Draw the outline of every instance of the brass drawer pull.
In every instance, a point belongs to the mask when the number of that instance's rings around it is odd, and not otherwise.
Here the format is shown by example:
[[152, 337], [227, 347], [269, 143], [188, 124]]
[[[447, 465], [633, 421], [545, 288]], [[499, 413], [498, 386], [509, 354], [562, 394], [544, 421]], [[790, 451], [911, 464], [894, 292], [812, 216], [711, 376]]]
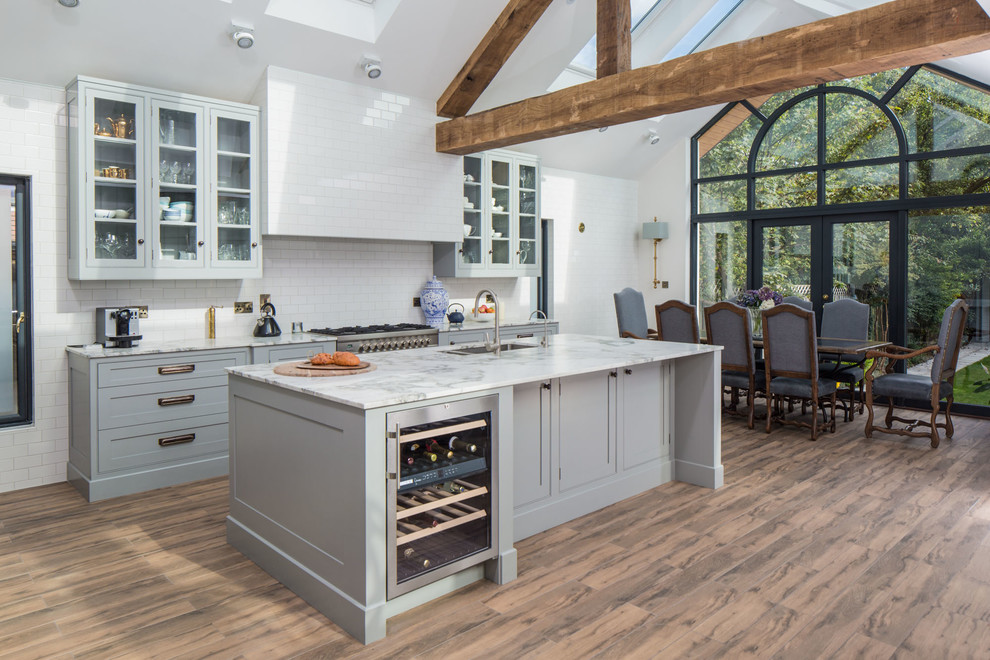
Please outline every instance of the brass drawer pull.
[[174, 445], [189, 443], [193, 442], [196, 438], [195, 433], [159, 438], [158, 441], [159, 446], [164, 447]]
[[173, 365], [158, 367], [158, 375], [169, 375], [185, 373], [192, 373], [195, 369], [195, 364], [188, 364], [184, 365]]
[[195, 395], [191, 394], [178, 396], [159, 398], [158, 403], [159, 406], [168, 406], [195, 402]]
[[517, 333], [515, 338], [530, 338], [534, 337], [534, 333]]

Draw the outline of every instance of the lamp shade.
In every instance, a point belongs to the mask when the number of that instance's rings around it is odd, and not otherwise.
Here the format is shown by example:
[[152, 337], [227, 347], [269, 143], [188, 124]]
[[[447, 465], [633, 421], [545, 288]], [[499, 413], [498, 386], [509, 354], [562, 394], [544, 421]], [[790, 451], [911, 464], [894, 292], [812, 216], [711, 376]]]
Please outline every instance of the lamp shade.
[[649, 221], [651, 222], [644, 222], [642, 228], [642, 237], [645, 239], [664, 239], [668, 237], [668, 224], [665, 222]]

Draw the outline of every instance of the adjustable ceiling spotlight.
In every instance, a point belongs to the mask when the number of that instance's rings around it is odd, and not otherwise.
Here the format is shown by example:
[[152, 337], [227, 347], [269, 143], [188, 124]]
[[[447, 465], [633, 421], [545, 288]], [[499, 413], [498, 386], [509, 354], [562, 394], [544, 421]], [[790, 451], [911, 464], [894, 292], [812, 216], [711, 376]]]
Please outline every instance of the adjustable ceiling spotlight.
[[69, 8], [73, 8], [78, 6], [80, 0], [57, 0], [58, 3], [63, 6]]
[[660, 140], [660, 136], [655, 131], [651, 130], [647, 136], [650, 144], [654, 145], [658, 144]]
[[235, 25], [233, 27], [232, 38], [238, 47], [245, 49], [251, 48], [254, 43], [253, 29], [248, 28]]
[[378, 79], [382, 74], [382, 69], [380, 60], [368, 57], [366, 57], [361, 60], [360, 65], [367, 76], [371, 79]]
[[601, 133], [603, 133], [607, 131], [608, 130], [608, 126], [601, 126], [603, 127], [599, 127], [598, 130]]

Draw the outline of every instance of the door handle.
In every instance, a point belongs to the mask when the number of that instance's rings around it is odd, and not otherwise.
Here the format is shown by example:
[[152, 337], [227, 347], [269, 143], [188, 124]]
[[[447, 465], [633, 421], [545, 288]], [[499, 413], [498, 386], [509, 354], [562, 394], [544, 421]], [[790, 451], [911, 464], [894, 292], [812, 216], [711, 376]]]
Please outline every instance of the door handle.
[[[16, 321], [15, 326], [15, 335], [20, 333], [22, 323], [25, 321], [25, 312], [20, 312]], [[14, 313], [17, 313], [15, 309]]]
[[829, 300], [829, 296], [826, 292], [826, 294], [823, 294], [822, 297], [823, 300]]

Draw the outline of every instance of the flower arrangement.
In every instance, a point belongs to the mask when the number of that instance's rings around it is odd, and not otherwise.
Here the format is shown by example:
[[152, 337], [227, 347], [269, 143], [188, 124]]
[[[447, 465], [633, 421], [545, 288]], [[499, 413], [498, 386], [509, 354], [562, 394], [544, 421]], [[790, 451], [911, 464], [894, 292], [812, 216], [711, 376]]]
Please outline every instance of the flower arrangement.
[[783, 297], [779, 292], [772, 290], [769, 286], [764, 286], [758, 289], [747, 290], [737, 296], [736, 303], [742, 306], [754, 309], [769, 309], [783, 302]]

